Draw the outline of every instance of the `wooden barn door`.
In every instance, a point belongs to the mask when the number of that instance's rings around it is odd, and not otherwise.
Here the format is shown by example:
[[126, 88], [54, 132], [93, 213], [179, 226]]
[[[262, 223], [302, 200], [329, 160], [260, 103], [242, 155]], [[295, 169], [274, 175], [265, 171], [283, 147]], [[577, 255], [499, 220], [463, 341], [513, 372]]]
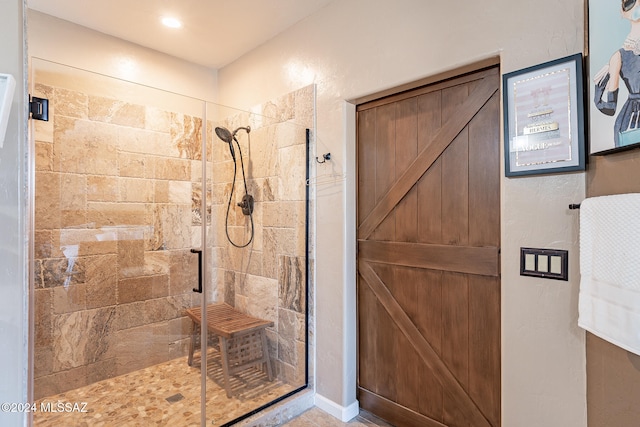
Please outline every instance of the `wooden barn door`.
[[499, 77], [498, 68], [494, 67], [357, 106], [358, 163], [358, 398], [362, 407], [398, 426], [462, 426], [479, 427], [500, 426], [500, 307], [499, 246], [500, 240]]

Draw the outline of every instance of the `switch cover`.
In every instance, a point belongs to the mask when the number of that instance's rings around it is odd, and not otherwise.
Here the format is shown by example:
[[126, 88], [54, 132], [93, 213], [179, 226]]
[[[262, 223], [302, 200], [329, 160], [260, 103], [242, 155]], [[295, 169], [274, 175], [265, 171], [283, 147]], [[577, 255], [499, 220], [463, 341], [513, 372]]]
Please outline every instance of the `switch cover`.
[[564, 250], [529, 248], [521, 248], [520, 267], [520, 275], [568, 281], [568, 251]]

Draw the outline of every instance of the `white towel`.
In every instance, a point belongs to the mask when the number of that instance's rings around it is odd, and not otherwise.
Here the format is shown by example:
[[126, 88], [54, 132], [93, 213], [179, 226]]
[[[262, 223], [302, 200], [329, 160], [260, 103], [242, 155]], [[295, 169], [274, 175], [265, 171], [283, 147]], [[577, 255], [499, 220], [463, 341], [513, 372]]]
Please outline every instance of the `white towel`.
[[580, 267], [581, 277], [579, 299], [579, 326], [600, 337], [628, 351], [640, 355], [640, 193], [589, 198], [583, 201], [580, 207]]

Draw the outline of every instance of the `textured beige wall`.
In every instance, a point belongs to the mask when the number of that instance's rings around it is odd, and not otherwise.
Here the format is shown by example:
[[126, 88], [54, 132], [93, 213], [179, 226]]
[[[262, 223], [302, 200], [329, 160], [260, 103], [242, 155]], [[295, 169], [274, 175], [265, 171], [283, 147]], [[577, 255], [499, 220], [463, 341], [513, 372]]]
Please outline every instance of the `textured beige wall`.
[[[456, 4], [446, 1], [398, 0], [337, 0], [312, 16], [219, 72], [220, 102], [242, 107], [313, 82], [318, 86], [317, 117], [317, 155], [331, 151], [333, 161], [315, 168], [319, 176], [346, 176], [348, 180], [316, 187], [317, 201], [316, 277], [317, 289], [317, 392], [345, 410], [355, 403], [356, 360], [355, 331], [355, 200], [353, 108], [346, 101], [442, 72], [484, 58], [500, 54], [503, 73], [576, 53], [583, 50], [583, 0], [522, 2], [502, 0]], [[504, 426], [586, 426], [584, 332], [577, 328], [578, 253], [577, 217], [567, 206], [584, 198], [584, 173], [502, 180], [502, 298], [503, 316], [502, 405]], [[570, 282], [519, 277], [519, 248], [523, 246], [568, 249], [570, 256]]]

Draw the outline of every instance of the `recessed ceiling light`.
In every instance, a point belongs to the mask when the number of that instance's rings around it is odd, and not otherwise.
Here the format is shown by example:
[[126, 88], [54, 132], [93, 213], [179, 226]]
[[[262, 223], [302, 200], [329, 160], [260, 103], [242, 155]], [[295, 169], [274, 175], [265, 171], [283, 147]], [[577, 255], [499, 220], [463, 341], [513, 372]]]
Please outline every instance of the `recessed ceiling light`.
[[163, 17], [161, 22], [164, 25], [171, 28], [180, 28], [182, 25], [181, 21], [175, 18], [171, 17]]

